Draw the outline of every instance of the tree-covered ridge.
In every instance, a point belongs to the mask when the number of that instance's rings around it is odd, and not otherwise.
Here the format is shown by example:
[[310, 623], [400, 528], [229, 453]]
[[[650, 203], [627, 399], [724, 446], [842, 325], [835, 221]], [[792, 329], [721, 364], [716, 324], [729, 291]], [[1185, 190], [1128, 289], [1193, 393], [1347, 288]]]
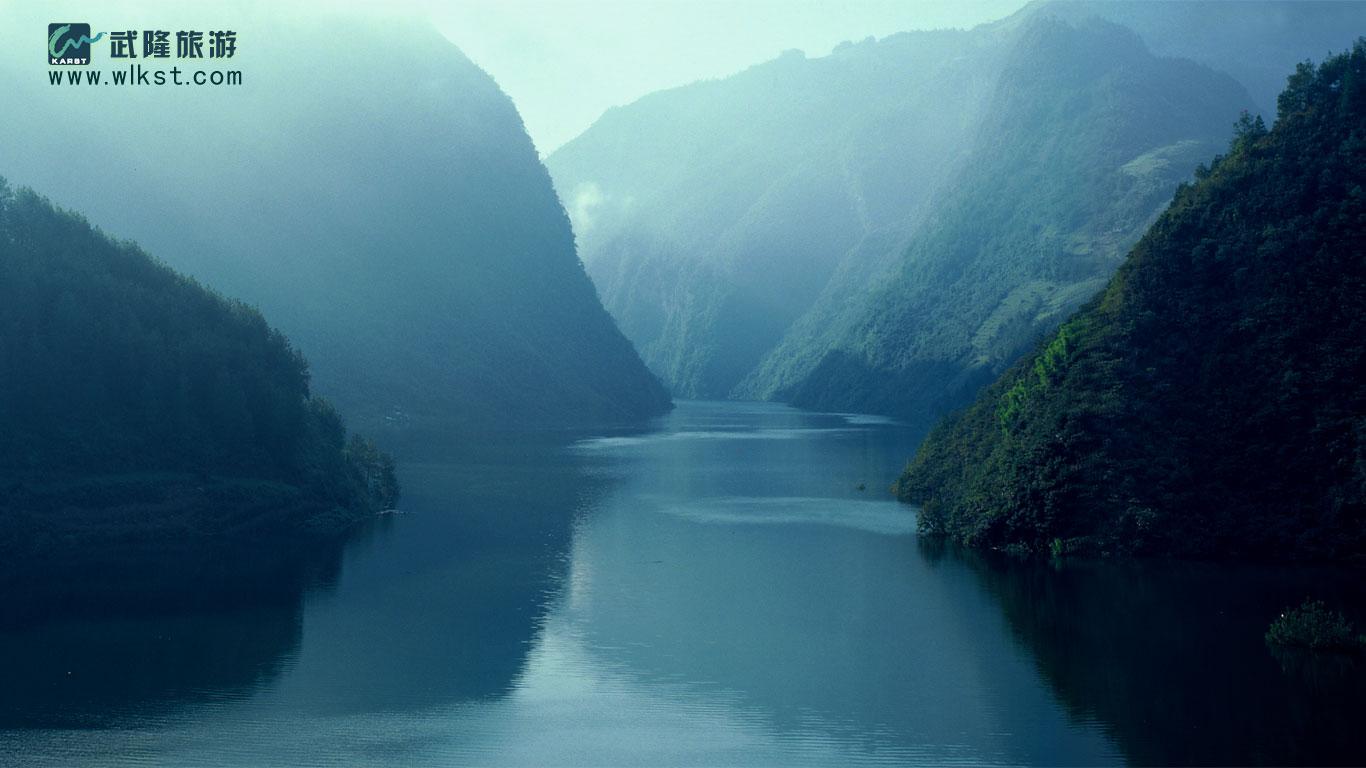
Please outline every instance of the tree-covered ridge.
[[223, 298], [165, 267], [129, 242], [112, 241], [78, 215], [58, 209], [27, 188], [15, 193], [0, 179], [0, 506], [7, 512], [40, 512], [71, 507], [90, 508], [122, 504], [129, 492], [145, 501], [158, 485], [190, 484], [202, 493], [212, 478], [248, 479], [270, 485], [278, 501], [294, 499], [325, 515], [348, 518], [390, 505], [398, 493], [391, 460], [358, 435], [348, 440], [342, 420], [329, 404], [310, 395], [307, 366], [301, 354], [253, 308]]
[[920, 527], [974, 545], [1060, 552], [1077, 551], [1359, 559], [1366, 549], [1366, 244], [1366, 41], [1318, 66], [1300, 65], [1281, 95], [1274, 129], [1245, 116], [1227, 153], [1185, 185], [1100, 295], [982, 394], [965, 412], [937, 426], [899, 481], [898, 498], [921, 504]]

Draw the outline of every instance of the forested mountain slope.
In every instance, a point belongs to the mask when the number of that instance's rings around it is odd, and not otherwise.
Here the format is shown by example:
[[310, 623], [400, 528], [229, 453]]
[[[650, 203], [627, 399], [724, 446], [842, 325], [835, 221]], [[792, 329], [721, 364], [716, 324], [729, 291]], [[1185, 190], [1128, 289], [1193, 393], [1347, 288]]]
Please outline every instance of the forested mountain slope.
[[1366, 45], [1358, 42], [1351, 52], [1297, 70], [1279, 100], [1278, 119], [1270, 133], [1258, 121], [1244, 120], [1228, 153], [1179, 190], [1168, 209], [1133, 250], [1105, 291], [987, 390], [963, 413], [937, 427], [899, 482], [900, 498], [922, 504], [920, 527], [976, 545], [1046, 550], [1357, 559], [1366, 553], [1366, 243]]
[[84, 511], [117, 508], [127, 513], [114, 526], [154, 528], [161, 508], [174, 516], [195, 509], [205, 526], [264, 525], [289, 529], [334, 529], [393, 504], [397, 494], [392, 463], [363, 438], [346, 439], [345, 426], [330, 405], [310, 395], [307, 366], [300, 354], [252, 308], [224, 299], [153, 260], [133, 244], [112, 241], [77, 215], [58, 210], [28, 189], [13, 193], [0, 179], [0, 513], [0, 549], [12, 539], [23, 549], [52, 543], [48, 535], [19, 535], [15, 529], [73, 525]]

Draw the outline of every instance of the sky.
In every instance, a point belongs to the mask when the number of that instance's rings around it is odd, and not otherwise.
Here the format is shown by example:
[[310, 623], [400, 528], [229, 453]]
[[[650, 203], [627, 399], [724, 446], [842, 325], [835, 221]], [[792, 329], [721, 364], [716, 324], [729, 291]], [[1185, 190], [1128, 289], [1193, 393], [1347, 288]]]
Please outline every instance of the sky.
[[972, 26], [1007, 16], [1024, 5], [1026, 0], [988, 0], [947, 2], [940, 0], [466, 0], [445, 3], [432, 0], [422, 5], [436, 27], [490, 74], [514, 100], [540, 153], [547, 155], [588, 128], [609, 107], [628, 104], [653, 91], [732, 74], [791, 49], [801, 49], [809, 56], [823, 56], [842, 41], [884, 36], [906, 30]]
[[827, 55], [839, 42], [885, 36], [906, 30], [971, 26], [1006, 17], [1024, 5], [1027, 0], [385, 0], [205, 0], [193, 3], [165, 0], [0, 0], [0, 43], [15, 46], [28, 29], [57, 17], [101, 23], [184, 20], [204, 25], [237, 23], [255, 14], [317, 15], [321, 12], [357, 13], [376, 17], [403, 16], [425, 18], [493, 77], [514, 101], [538, 150], [545, 156], [584, 131], [609, 107], [628, 104], [651, 92], [737, 72], [796, 48], [813, 57]]

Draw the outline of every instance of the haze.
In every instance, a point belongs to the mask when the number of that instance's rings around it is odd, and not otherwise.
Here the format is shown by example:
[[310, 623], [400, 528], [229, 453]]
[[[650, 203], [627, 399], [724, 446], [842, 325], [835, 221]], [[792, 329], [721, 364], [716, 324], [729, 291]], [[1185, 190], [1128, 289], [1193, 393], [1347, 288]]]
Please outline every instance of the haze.
[[977, 3], [888, 0], [855, 3], [781, 2], [692, 2], [677, 0], [644, 3], [615, 0], [546, 0], [519, 2], [484, 0], [479, 2], [429, 3], [427, 9], [439, 29], [491, 75], [514, 100], [539, 151], [546, 156], [590, 126], [608, 108], [629, 103], [650, 92], [699, 80], [726, 76], [795, 47], [810, 56], [826, 55], [839, 42], [909, 30], [972, 26], [1005, 17], [1025, 4], [1022, 0], [986, 0]]

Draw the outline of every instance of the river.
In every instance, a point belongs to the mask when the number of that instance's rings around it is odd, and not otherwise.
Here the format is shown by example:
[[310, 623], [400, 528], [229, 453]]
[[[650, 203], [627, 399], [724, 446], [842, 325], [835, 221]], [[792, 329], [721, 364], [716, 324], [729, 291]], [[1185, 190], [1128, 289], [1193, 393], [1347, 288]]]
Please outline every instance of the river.
[[915, 535], [915, 510], [893, 501], [888, 489], [919, 436], [880, 418], [806, 413], [777, 404], [683, 402], [651, 430], [568, 441], [492, 440], [402, 461], [402, 513], [383, 517], [334, 555], [300, 573], [286, 595], [131, 615], [61, 616], [0, 632], [8, 683], [0, 686], [0, 764], [13, 765], [861, 765], [1366, 762], [1366, 675], [1361, 658], [1274, 653], [1261, 637], [1276, 612], [1312, 592], [1366, 616], [1359, 571], [1159, 562], [1032, 563], [967, 552]]

